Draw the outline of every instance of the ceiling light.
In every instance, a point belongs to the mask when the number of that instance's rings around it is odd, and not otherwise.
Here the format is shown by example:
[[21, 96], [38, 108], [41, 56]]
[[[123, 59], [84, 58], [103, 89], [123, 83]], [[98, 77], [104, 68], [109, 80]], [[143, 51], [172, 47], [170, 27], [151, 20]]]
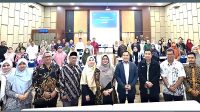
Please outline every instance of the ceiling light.
[[53, 3], [48, 3], [48, 5], [53, 5]]
[[155, 3], [159, 6], [162, 6], [164, 4], [162, 3]]
[[112, 10], [107, 6], [105, 10], [110, 11], [108, 10]]
[[138, 9], [135, 7], [130, 8], [133, 10], [134, 10]]
[[78, 7], [73, 8], [76, 10], [77, 10], [81, 9]]
[[144, 3], [137, 3], [138, 6], [140, 6]]
[[74, 6], [76, 4], [74, 3], [70, 3], [71, 6]]

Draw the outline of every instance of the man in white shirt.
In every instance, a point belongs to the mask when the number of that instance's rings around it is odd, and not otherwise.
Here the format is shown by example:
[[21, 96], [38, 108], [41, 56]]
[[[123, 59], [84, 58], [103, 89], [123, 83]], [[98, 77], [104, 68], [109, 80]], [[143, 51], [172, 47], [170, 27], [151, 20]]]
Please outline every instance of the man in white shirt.
[[37, 57], [38, 50], [38, 46], [34, 44], [36, 43], [33, 42], [33, 40], [27, 48], [26, 51], [27, 52], [29, 56], [29, 60], [35, 60]]
[[79, 38], [79, 42], [77, 42], [76, 47], [76, 51], [80, 52], [84, 52], [83, 51], [85, 47], [84, 48], [84, 43], [82, 42], [82, 38]]
[[129, 61], [130, 55], [128, 51], [124, 51], [122, 55], [123, 61], [118, 63], [115, 70], [115, 76], [118, 83], [117, 90], [119, 98], [120, 103], [125, 103], [127, 97], [128, 103], [134, 103], [135, 96], [136, 90], [135, 86], [137, 81], [138, 75], [137, 70], [137, 66], [133, 63]]
[[165, 102], [166, 101], [179, 101], [183, 100], [184, 91], [183, 86], [183, 81], [186, 75], [183, 65], [178, 61], [174, 60], [175, 58], [174, 52], [173, 49], [169, 48], [167, 51], [167, 60], [161, 63], [160, 68], [161, 66], [161, 75], [164, 83], [164, 87], [163, 92]]

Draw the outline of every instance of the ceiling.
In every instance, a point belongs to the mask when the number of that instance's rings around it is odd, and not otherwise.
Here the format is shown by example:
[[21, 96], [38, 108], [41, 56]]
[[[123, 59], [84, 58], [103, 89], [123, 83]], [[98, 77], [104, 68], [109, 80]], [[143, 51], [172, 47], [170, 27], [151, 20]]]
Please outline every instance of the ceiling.
[[170, 4], [170, 2], [158, 3], [149, 3], [151, 2], [147, 3], [138, 3], [134, 2], [130, 3], [132, 2], [127, 3], [123, 2], [113, 3], [104, 3], [106, 2], [102, 3], [104, 2], [100, 3], [91, 3], [93, 2], [85, 3], [86, 2], [82, 3], [77, 3], [79, 2], [73, 3], [71, 3], [67, 2], [69, 3], [64, 2], [52, 3], [40, 2], [38, 3], [44, 6], [165, 6], [169, 4]]

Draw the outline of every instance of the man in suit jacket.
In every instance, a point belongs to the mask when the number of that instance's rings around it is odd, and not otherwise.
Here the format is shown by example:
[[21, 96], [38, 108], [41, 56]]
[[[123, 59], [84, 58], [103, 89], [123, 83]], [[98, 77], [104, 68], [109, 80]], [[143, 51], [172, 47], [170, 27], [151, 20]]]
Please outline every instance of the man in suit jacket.
[[147, 49], [144, 53], [145, 59], [140, 62], [138, 68], [138, 73], [140, 84], [140, 90], [141, 102], [159, 102], [160, 85], [159, 83], [160, 73], [160, 66], [158, 62], [154, 60], [152, 60], [152, 53], [150, 49]]
[[135, 95], [136, 91], [135, 87], [137, 80], [138, 77], [137, 72], [137, 66], [133, 63], [129, 61], [130, 55], [128, 51], [124, 51], [122, 56], [123, 60], [123, 61], [118, 63], [115, 70], [115, 76], [118, 83], [117, 90], [119, 98], [120, 103], [125, 103], [127, 97], [128, 100], [128, 103], [134, 103]]

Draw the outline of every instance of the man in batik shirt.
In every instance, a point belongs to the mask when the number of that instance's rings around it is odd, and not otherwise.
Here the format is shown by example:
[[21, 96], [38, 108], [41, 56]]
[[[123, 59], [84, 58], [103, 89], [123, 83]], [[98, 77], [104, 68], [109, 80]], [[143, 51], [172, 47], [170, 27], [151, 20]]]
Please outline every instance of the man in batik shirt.
[[60, 70], [58, 65], [52, 62], [52, 54], [49, 52], [45, 52], [43, 56], [43, 65], [37, 67], [33, 74], [33, 86], [35, 90], [36, 94], [35, 93], [34, 103], [33, 103], [35, 107], [36, 108], [55, 107], [56, 107], [58, 97], [59, 87], [59, 80]]
[[187, 100], [195, 100], [199, 102], [200, 104], [200, 66], [197, 66], [195, 62], [196, 62], [196, 57], [195, 53], [192, 52], [187, 55], [187, 60], [189, 63], [189, 64], [184, 66], [184, 67], [186, 74], [186, 79], [184, 80], [184, 84], [186, 88], [185, 91], [186, 89]]
[[61, 94], [60, 94], [62, 102], [63, 102], [63, 107], [72, 106], [78, 106], [78, 100], [81, 93], [80, 84], [80, 80], [82, 71], [79, 65], [76, 64], [77, 60], [77, 52], [71, 52], [69, 55], [69, 64], [64, 65], [61, 70], [62, 72], [60, 79], [60, 90]]

